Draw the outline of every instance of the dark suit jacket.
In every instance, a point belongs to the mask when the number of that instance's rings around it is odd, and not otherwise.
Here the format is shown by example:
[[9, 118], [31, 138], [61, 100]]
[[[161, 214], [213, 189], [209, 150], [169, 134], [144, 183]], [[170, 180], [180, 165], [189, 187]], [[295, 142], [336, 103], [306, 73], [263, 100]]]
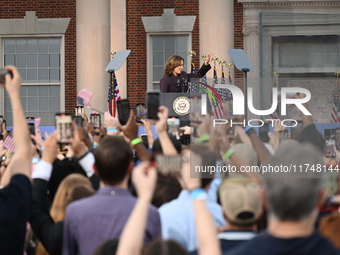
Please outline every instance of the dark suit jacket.
[[30, 212], [29, 221], [33, 230], [35, 234], [50, 254], [51, 255], [62, 255], [62, 243], [63, 229], [64, 221], [55, 223], [51, 217], [49, 211], [49, 206], [50, 202], [47, 194], [48, 186], [48, 182], [42, 179], [33, 179], [33, 186], [32, 203]]
[[168, 76], [168, 75], [164, 76], [160, 81], [160, 91], [163, 92], [187, 92], [188, 90], [188, 82], [189, 84], [191, 78], [200, 78], [204, 76], [211, 68], [210, 64], [208, 65], [203, 64], [199, 71], [196, 73], [187, 73], [183, 71], [180, 75], [176, 76], [172, 75]]

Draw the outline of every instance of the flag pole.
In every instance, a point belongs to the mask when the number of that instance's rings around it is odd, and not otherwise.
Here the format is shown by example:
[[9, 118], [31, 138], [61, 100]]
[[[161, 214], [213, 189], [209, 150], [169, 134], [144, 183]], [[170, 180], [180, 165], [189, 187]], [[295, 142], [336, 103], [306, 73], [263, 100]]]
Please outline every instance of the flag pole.
[[[194, 50], [190, 50], [188, 53], [188, 54], [191, 58], [190, 62], [191, 68], [190, 73], [193, 73], [194, 71], [194, 66], [195, 68], [193, 61], [193, 57], [196, 56], [196, 52]], [[192, 83], [190, 80], [190, 92], [194, 92], [192, 90]]]
[[[114, 83], [115, 73], [114, 69], [111, 73], [110, 71], [110, 80], [109, 89], [110, 93], [109, 98], [109, 103], [108, 107], [110, 115], [113, 116], [115, 112], [114, 105], [112, 101], [113, 100], [114, 88]], [[116, 53], [116, 51], [112, 51], [110, 52], [111, 60], [112, 60]]]
[[[222, 78], [221, 83], [221, 84], [225, 84], [225, 78], [224, 67], [222, 66], [226, 65], [226, 61], [224, 60], [220, 60], [219, 63], [221, 65], [222, 75], [221, 80]], [[222, 92], [222, 101], [225, 102], [227, 97], [226, 97], [225, 93], [225, 89], [223, 87]]]

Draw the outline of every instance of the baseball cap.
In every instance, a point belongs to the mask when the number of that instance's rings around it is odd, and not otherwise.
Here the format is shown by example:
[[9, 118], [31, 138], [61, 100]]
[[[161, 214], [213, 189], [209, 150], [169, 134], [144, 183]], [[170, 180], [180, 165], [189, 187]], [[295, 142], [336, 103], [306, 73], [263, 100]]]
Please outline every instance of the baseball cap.
[[219, 194], [220, 200], [224, 213], [230, 222], [235, 224], [242, 225], [246, 225], [254, 223], [260, 216], [262, 211], [262, 203], [259, 192], [260, 187], [258, 183], [249, 179], [245, 178], [226, 178], [221, 184], [219, 188]]

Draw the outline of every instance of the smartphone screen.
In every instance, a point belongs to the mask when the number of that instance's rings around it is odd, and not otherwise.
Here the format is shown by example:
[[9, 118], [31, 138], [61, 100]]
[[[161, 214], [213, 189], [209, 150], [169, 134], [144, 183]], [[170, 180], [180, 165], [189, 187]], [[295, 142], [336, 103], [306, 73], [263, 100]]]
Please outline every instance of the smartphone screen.
[[75, 116], [83, 116], [81, 115], [85, 113], [84, 108], [83, 106], [76, 106], [75, 109]]
[[57, 142], [60, 144], [69, 144], [70, 140], [73, 136], [72, 117], [70, 114], [64, 113], [59, 113], [55, 115], [56, 128], [57, 134]]
[[260, 127], [259, 128], [259, 134], [261, 141], [266, 143], [269, 142], [270, 139], [268, 135], [269, 129], [269, 123], [265, 123]]
[[117, 105], [118, 119], [121, 125], [125, 125], [127, 122], [129, 118], [130, 112], [130, 107], [128, 99], [120, 99], [122, 100], [117, 100]]
[[101, 117], [100, 114], [96, 113], [92, 113], [91, 115], [90, 113], [90, 118], [91, 124], [93, 128], [93, 132], [96, 136], [97, 135], [100, 133]]
[[33, 117], [26, 117], [26, 121], [28, 125], [30, 133], [30, 134], [35, 135], [35, 118]]
[[167, 120], [168, 132], [172, 134], [173, 134], [179, 131], [180, 124], [180, 120], [179, 117], [173, 116], [171, 118], [170, 116]]
[[339, 150], [340, 150], [340, 128], [336, 128], [335, 133], [335, 141], [336, 149]]
[[141, 120], [146, 118], [146, 114], [147, 114], [146, 108], [144, 103], [137, 103], [136, 106], [136, 120], [138, 123], [142, 123]]
[[331, 158], [335, 157], [334, 147], [335, 145], [336, 144], [334, 139], [330, 138], [326, 138], [325, 141], [325, 157], [327, 158]]
[[158, 120], [158, 109], [160, 105], [159, 98], [159, 92], [148, 92], [147, 95], [147, 113], [148, 119]]
[[172, 175], [176, 176], [180, 174], [181, 173], [182, 163], [182, 156], [180, 155], [168, 156], [162, 155], [158, 155], [156, 156], [157, 170], [164, 175]]
[[201, 112], [202, 108], [201, 103], [201, 98], [199, 97], [194, 97], [190, 98], [190, 109], [189, 120], [194, 123], [200, 123], [201, 121]]

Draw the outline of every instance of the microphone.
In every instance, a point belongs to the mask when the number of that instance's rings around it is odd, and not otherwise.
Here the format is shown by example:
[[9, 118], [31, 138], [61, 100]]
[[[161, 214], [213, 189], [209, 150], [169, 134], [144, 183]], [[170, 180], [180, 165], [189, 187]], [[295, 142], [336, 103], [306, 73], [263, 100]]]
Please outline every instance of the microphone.
[[180, 89], [181, 85], [180, 78], [178, 76], [177, 81], [177, 85]]
[[188, 82], [187, 78], [184, 78], [184, 84], [182, 92], [184, 92], [185, 87], [188, 92]]

